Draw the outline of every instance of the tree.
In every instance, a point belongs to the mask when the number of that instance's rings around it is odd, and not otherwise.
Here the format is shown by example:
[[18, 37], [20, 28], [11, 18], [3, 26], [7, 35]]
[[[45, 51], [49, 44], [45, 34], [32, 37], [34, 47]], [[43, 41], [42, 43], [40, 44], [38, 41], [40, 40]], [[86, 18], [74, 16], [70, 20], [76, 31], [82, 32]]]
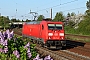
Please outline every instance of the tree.
[[18, 18], [17, 22], [21, 22]]
[[88, 1], [87, 1], [86, 5], [88, 10], [86, 10], [85, 15], [86, 13], [85, 19], [90, 19], [90, 0]]
[[9, 23], [10, 21], [8, 15], [7, 17], [1, 16], [0, 17], [0, 26], [2, 26], [2, 28], [6, 29], [4, 28], [9, 27]]
[[45, 18], [43, 15], [39, 15], [37, 21], [43, 21], [41, 20]]
[[75, 16], [76, 15], [73, 11], [71, 14], [71, 16]]
[[31, 20], [26, 19], [26, 22], [30, 22]]
[[86, 10], [85, 15], [86, 13], [87, 18], [90, 17], [90, 10]]
[[87, 2], [86, 4], [88, 10], [89, 9], [90, 11], [90, 0], [88, 1]]
[[17, 19], [19, 20], [15, 19], [11, 19], [11, 22], [21, 22], [21, 20]]
[[24, 22], [23, 18], [22, 21], [23, 22]]
[[69, 12], [68, 11], [67, 17], [70, 17], [71, 16]]
[[8, 15], [6, 18], [8, 21], [10, 20]]
[[61, 12], [57, 12], [55, 18], [54, 17], [53, 21], [63, 21], [64, 19], [63, 13]]
[[17, 20], [15, 19], [11, 19], [12, 22], [17, 22]]

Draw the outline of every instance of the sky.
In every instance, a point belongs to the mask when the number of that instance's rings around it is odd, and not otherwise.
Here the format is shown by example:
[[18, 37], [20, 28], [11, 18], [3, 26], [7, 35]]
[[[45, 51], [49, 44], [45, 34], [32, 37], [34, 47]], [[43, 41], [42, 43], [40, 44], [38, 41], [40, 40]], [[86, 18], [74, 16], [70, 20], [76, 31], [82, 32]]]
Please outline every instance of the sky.
[[9, 16], [10, 18], [14, 18], [22, 20], [23, 18], [23, 20], [28, 19], [33, 20], [35, 15], [34, 13], [31, 13], [30, 12], [31, 9], [31, 12], [33, 12], [37, 13], [36, 16], [43, 15], [46, 17], [44, 18], [50, 18], [50, 14], [51, 12], [50, 11], [52, 7], [52, 18], [54, 18], [57, 12], [58, 12], [62, 11], [64, 15], [67, 15], [68, 11], [69, 13], [74, 12], [77, 14], [82, 13], [80, 14], [84, 14], [87, 8], [86, 7], [86, 2], [89, 0], [0, 0], [0, 12], [2, 16]]

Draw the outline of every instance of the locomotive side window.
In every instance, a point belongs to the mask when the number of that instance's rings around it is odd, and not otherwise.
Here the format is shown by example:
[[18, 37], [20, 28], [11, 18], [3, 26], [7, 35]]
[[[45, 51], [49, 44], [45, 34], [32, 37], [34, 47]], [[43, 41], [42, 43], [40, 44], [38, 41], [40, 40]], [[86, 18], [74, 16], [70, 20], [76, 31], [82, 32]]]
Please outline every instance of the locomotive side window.
[[62, 25], [60, 24], [56, 24], [56, 29], [62, 30]]

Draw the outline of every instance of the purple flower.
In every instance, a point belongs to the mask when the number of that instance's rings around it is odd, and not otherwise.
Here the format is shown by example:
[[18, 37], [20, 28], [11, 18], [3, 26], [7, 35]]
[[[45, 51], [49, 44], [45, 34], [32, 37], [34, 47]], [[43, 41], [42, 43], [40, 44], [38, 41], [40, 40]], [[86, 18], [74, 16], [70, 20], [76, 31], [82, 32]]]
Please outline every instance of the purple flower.
[[30, 59], [32, 55], [31, 54], [30, 49], [29, 47], [27, 51], [27, 55]]
[[0, 48], [0, 52], [3, 52], [3, 50], [4, 49]]
[[8, 47], [5, 47], [4, 49], [4, 53], [7, 53], [8, 51]]
[[0, 45], [2, 42], [2, 37], [0, 35]]
[[8, 43], [6, 39], [3, 43], [3, 46], [7, 46], [8, 44]]
[[6, 30], [6, 32], [7, 34], [11, 32], [8, 30], [10, 29]]
[[50, 55], [47, 56], [43, 59], [46, 60], [54, 60], [52, 59], [51, 59]]
[[18, 58], [20, 57], [20, 55], [18, 51], [16, 50], [12, 52], [14, 53], [13, 54]]
[[3, 44], [4, 40], [4, 37], [2, 36], [0, 36], [0, 44], [4, 45]]
[[14, 31], [11, 31], [10, 34], [11, 39], [14, 35]]
[[28, 58], [32, 58], [30, 57], [32, 56], [30, 52], [28, 54], [27, 52]]
[[40, 59], [39, 54], [36, 56], [37, 57], [32, 60], [39, 60]]
[[20, 54], [16, 55], [17, 58], [21, 57], [20, 56]]
[[16, 50], [14, 50], [13, 53], [14, 55], [18, 55], [20, 53]]
[[30, 48], [28, 48], [27, 53], [30, 53]]
[[29, 48], [30, 47], [30, 43], [29, 42], [23, 47], [25, 48]]
[[2, 32], [0, 30], [0, 36], [2, 36]]
[[5, 31], [3, 31], [3, 37], [5, 35]]
[[20, 57], [20, 55], [18, 51], [16, 50], [12, 52], [14, 53], [13, 54], [18, 58]]
[[6, 32], [3, 32], [4, 39], [5, 37], [7, 39], [8, 36]]
[[7, 31], [6, 29], [6, 33], [8, 36], [6, 37], [10, 40], [11, 39], [10, 34], [9, 28]]

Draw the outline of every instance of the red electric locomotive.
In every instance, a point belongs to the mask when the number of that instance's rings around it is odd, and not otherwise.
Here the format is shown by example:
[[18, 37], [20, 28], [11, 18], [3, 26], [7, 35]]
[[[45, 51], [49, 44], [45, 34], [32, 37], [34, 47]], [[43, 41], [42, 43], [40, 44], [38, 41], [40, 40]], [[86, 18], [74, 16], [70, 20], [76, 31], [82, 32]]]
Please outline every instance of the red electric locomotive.
[[52, 48], [57, 48], [55, 49], [61, 48], [66, 45], [65, 37], [64, 28], [63, 24], [64, 26], [63, 22], [56, 22], [41, 20], [43, 21], [38, 21], [28, 22], [23, 24], [22, 32], [23, 36], [26, 36], [31, 38], [33, 42], [38, 42], [47, 47]]

